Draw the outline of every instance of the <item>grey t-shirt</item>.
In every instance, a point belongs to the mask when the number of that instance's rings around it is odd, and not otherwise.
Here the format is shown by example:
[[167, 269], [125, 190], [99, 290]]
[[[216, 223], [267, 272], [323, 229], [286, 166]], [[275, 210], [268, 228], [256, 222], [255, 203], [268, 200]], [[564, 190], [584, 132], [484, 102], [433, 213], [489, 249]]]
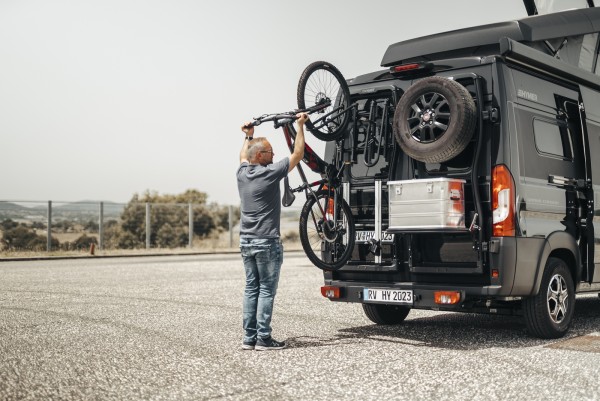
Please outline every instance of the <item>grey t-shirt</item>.
[[281, 203], [279, 182], [287, 175], [289, 167], [289, 158], [285, 158], [277, 162], [265, 166], [243, 162], [238, 169], [237, 174], [238, 189], [241, 201], [241, 214], [240, 237], [252, 239], [261, 238], [280, 238], [280, 221]]

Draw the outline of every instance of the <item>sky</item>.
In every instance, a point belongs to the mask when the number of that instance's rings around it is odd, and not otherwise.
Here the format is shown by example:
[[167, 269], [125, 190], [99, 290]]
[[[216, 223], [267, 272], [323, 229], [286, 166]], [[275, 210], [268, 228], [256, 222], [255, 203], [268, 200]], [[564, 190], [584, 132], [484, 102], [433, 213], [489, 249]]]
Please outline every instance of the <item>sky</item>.
[[[288, 111], [296, 108], [296, 86], [302, 70], [313, 61], [325, 60], [337, 66], [346, 78], [383, 69], [379, 66], [387, 45], [416, 37], [478, 25], [526, 17], [522, 0], [438, 0], [418, 1], [396, 0], [307, 0], [299, 3], [286, 0], [0, 0], [0, 200], [43, 201], [76, 201], [87, 200], [125, 202], [147, 190], [174, 195], [191, 188], [207, 193], [209, 202], [239, 205], [235, 176], [244, 135], [239, 126], [260, 114]], [[265, 123], [256, 129], [255, 136], [266, 136], [273, 145], [276, 160], [289, 154], [281, 132]], [[307, 134], [307, 143], [317, 150], [323, 150], [323, 142]], [[296, 172], [289, 174], [292, 185], [301, 183]]]

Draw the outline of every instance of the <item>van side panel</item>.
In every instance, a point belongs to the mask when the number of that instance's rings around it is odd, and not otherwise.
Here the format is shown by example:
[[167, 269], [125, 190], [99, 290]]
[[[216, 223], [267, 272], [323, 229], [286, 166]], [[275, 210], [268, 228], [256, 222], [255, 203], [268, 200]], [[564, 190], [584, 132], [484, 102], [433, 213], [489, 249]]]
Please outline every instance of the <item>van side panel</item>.
[[[515, 277], [511, 295], [516, 296], [527, 296], [537, 292], [535, 284], [537, 276], [541, 277], [540, 270], [543, 271], [546, 259], [551, 250], [549, 245], [544, 238], [521, 238], [516, 241], [517, 255], [517, 268], [515, 273]], [[540, 263], [543, 259], [544, 263]]]
[[577, 230], [575, 221], [567, 217], [568, 198], [572, 195], [564, 188], [549, 184], [549, 176], [555, 176], [576, 179], [585, 179], [585, 164], [581, 156], [583, 152], [578, 106], [579, 94], [574, 88], [551, 82], [538, 75], [528, 73], [518, 68], [503, 68], [506, 84], [506, 111], [508, 132], [505, 140], [510, 140], [510, 155], [506, 155], [506, 160], [513, 162], [508, 165], [515, 179], [516, 191], [517, 234], [516, 243], [516, 266], [511, 296], [528, 296], [537, 294], [547, 259], [554, 252], [566, 259], [574, 273], [573, 277], [576, 283], [581, 276], [579, 247], [576, 240]]
[[[543, 248], [526, 250], [533, 253], [539, 250], [537, 265], [535, 269], [530, 269], [535, 271], [535, 276], [527, 279], [529, 281], [525, 287], [530, 286], [532, 292], [519, 295], [535, 295], [539, 292], [542, 278], [547, 260], [552, 256], [559, 257], [566, 261], [568, 266], [572, 273], [574, 282], [577, 283], [581, 278], [581, 271], [579, 268], [581, 264], [580, 254], [577, 242], [571, 235], [565, 232], [555, 232], [543, 241]], [[536, 245], [530, 242], [528, 244], [533, 247]], [[529, 241], [524, 241], [525, 245]], [[521, 249], [525, 252], [525, 247]]]
[[588, 143], [590, 148], [591, 166], [591, 176], [593, 184], [594, 200], [594, 216], [593, 220], [594, 224], [595, 249], [594, 260], [594, 273], [591, 281], [595, 283], [600, 283], [600, 92], [581, 86], [580, 89], [582, 98], [585, 108], [587, 132], [588, 132]]

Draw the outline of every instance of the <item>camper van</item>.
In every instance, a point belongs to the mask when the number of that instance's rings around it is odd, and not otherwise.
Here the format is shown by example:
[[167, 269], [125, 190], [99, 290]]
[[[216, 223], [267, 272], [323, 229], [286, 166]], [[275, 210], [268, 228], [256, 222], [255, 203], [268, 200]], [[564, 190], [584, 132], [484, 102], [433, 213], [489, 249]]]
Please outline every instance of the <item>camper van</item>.
[[333, 160], [340, 151], [347, 165], [342, 182], [343, 196], [352, 211], [356, 238], [351, 258], [337, 271], [324, 271], [323, 295], [332, 301], [361, 303], [367, 317], [376, 324], [400, 324], [412, 309], [521, 315], [531, 336], [554, 339], [565, 335], [572, 321], [577, 293], [600, 292], [600, 224], [600, 160], [600, 10], [592, 0], [562, 2], [576, 9], [557, 8], [558, 1], [523, 0], [528, 16], [519, 20], [474, 27], [404, 41], [390, 45], [381, 60], [381, 70], [348, 80], [351, 98], [357, 109], [339, 147], [332, 141], [326, 145], [325, 160]]

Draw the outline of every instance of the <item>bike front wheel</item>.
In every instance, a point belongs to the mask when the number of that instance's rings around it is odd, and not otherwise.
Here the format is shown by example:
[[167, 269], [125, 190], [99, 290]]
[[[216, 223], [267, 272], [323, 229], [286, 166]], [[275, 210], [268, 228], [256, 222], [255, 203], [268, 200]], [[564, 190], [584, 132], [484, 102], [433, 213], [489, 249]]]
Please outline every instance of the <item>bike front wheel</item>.
[[[308, 198], [302, 209], [300, 217], [300, 237], [302, 246], [309, 260], [317, 267], [321, 269], [331, 271], [340, 269], [350, 258], [355, 244], [355, 232], [354, 223], [350, 207], [343, 199], [334, 200], [333, 193], [328, 191], [320, 191], [313, 195], [308, 193]], [[333, 209], [337, 209], [335, 214]]]
[[299, 109], [305, 109], [322, 104], [328, 106], [317, 112], [306, 123], [307, 128], [316, 138], [326, 141], [338, 139], [344, 134], [350, 119], [350, 95], [348, 86], [345, 79], [339, 70], [331, 64], [323, 61], [318, 61], [308, 65], [301, 75], [297, 89], [297, 100]]

